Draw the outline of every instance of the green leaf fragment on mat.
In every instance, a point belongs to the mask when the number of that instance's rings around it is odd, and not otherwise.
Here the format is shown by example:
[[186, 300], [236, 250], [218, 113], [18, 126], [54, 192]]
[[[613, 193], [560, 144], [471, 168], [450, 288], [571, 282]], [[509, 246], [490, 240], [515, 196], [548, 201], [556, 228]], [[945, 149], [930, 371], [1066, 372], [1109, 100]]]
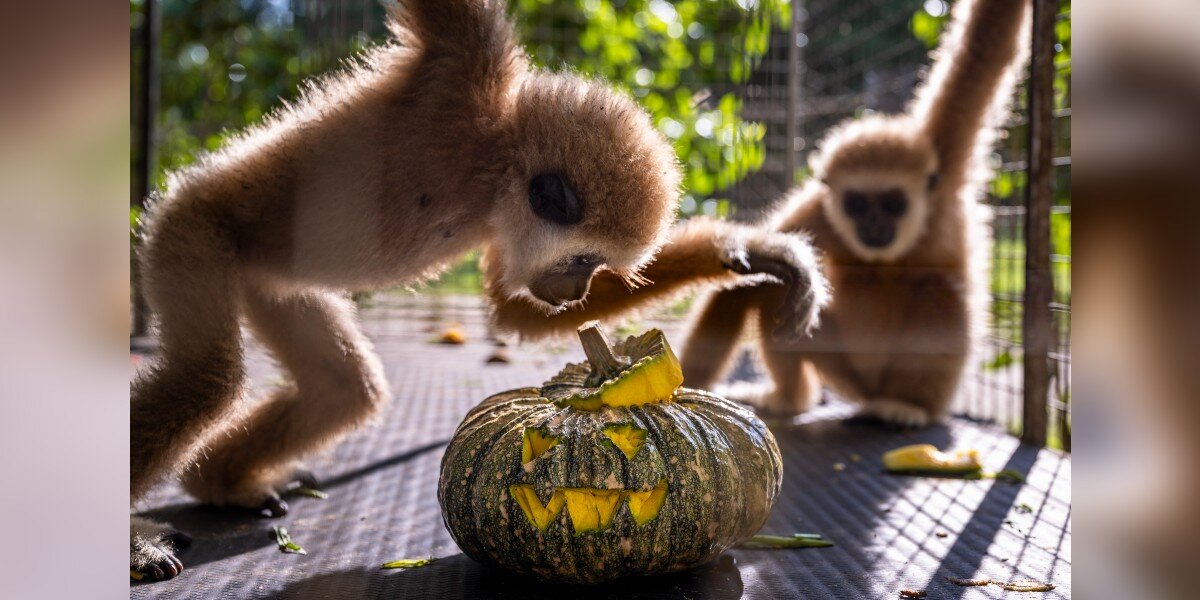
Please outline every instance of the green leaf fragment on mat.
[[383, 569], [401, 569], [422, 567], [430, 564], [436, 560], [436, 559], [432, 557], [427, 558], [407, 559], [401, 559], [385, 563], [380, 567]]
[[777, 549], [834, 547], [833, 542], [824, 539], [820, 534], [804, 533], [798, 533], [791, 536], [756, 535], [740, 545], [741, 548], [752, 549]]
[[273, 530], [274, 537], [281, 552], [288, 553], [306, 555], [307, 553], [305, 549], [291, 539], [285, 527], [275, 526]]
[[292, 493], [306, 496], [322, 500], [328, 499], [328, 494], [321, 490], [303, 487], [292, 489]]

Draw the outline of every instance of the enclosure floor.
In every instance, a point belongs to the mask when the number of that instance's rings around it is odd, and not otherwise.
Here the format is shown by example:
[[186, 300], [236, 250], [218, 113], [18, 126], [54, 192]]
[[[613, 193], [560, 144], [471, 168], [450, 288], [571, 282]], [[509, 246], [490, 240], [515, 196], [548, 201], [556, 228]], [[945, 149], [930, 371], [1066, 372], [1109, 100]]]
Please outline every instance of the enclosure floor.
[[[460, 553], [443, 526], [436, 495], [439, 464], [446, 443], [465, 411], [488, 395], [506, 389], [539, 384], [567, 360], [582, 360], [582, 354], [572, 343], [510, 346], [511, 364], [484, 365], [495, 348], [487, 341], [484, 316], [477, 299], [387, 298], [362, 312], [364, 326], [382, 356], [396, 398], [377, 425], [357, 431], [333, 450], [308, 462], [323, 482], [328, 500], [290, 496], [291, 513], [279, 520], [266, 520], [197, 505], [173, 485], [162, 488], [144, 503], [150, 517], [166, 520], [196, 536], [193, 546], [181, 555], [187, 570], [173, 581], [131, 584], [131, 598], [335, 598], [600, 598], [896, 598], [904, 588], [928, 591], [928, 598], [1001, 597], [1009, 593], [996, 586], [963, 588], [946, 581], [946, 577], [1045, 582], [1058, 586], [1047, 594], [1020, 594], [1030, 598], [1069, 598], [1071, 590], [1071, 460], [1058, 453], [1024, 446], [995, 426], [955, 418], [947, 425], [908, 434], [846, 419], [852, 409], [836, 400], [791, 421], [770, 423], [784, 455], [784, 485], [764, 533], [819, 532], [837, 544], [831, 548], [792, 550], [732, 550], [730, 559], [680, 575], [568, 591], [491, 572]], [[879, 456], [891, 447], [926, 441], [943, 448], [978, 447], [988, 470], [1014, 469], [1027, 475], [1024, 484], [892, 476], [882, 473]], [[280, 375], [262, 348], [251, 343], [248, 350], [252, 383], [258, 391], [280, 384]], [[460, 347], [429, 342], [449, 322], [461, 322], [471, 339]], [[308, 555], [281, 554], [270, 533], [273, 525], [285, 526]], [[384, 572], [378, 566], [393, 559], [433, 556], [439, 559], [428, 567]], [[665, 323], [670, 335], [680, 324]]]

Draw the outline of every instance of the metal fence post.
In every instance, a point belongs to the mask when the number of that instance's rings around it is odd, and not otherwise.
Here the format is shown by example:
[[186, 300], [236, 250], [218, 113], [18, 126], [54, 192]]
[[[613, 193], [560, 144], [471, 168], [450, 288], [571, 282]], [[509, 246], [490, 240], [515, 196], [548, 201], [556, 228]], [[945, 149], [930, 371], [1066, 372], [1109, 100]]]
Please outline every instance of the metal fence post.
[[[159, 104], [159, 60], [158, 53], [161, 22], [156, 0], [146, 0], [144, 4], [143, 22], [139, 32], [139, 44], [142, 54], [140, 68], [140, 88], [138, 94], [140, 109], [134, 131], [137, 156], [131, 191], [131, 206], [144, 212], [146, 198], [152, 187], [152, 179], [155, 162], [155, 127]], [[149, 328], [149, 311], [139, 279], [139, 267], [135, 255], [135, 246], [131, 244], [130, 280], [132, 291], [132, 304], [131, 343], [137, 338], [145, 338]]]
[[797, 112], [800, 100], [801, 49], [798, 41], [803, 21], [803, 0], [791, 0], [791, 22], [789, 30], [787, 87], [786, 128], [786, 150], [784, 166], [783, 189], [788, 191], [795, 183], [797, 160], [796, 142], [799, 135], [799, 121]]
[[1034, 0], [1031, 37], [1031, 70], [1029, 84], [1029, 117], [1027, 206], [1025, 224], [1026, 256], [1023, 325], [1024, 355], [1023, 414], [1022, 441], [1040, 446], [1045, 444], [1047, 436], [1047, 403], [1050, 379], [1049, 353], [1053, 326], [1050, 307], [1054, 285], [1051, 271], [1050, 216], [1054, 193], [1052, 154], [1053, 148], [1054, 56], [1055, 33], [1054, 29], [1057, 7], [1056, 0]]

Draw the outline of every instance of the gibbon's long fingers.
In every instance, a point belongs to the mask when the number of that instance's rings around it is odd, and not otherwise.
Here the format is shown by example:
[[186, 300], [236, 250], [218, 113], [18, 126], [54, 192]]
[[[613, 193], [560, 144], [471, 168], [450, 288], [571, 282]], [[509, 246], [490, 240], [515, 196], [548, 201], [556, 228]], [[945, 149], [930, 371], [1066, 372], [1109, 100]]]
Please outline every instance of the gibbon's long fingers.
[[191, 542], [190, 536], [174, 529], [168, 525], [152, 521], [141, 517], [130, 516], [130, 570], [156, 581], [171, 578], [183, 572], [185, 566], [175, 555], [175, 551], [189, 546]]
[[[771, 328], [771, 334], [784, 340], [793, 340], [807, 334], [817, 319], [817, 312], [825, 302], [825, 284], [811, 252], [790, 251], [776, 246], [775, 242], [756, 239], [748, 242], [749, 248], [732, 262], [731, 269], [740, 274], [764, 274], [772, 276], [781, 283], [786, 291], [781, 302], [771, 307], [774, 319]], [[795, 239], [792, 243], [801, 244], [800, 239]], [[782, 237], [789, 234], [776, 234]]]
[[995, 110], [999, 106], [1006, 106], [1024, 56], [1026, 23], [1030, 5], [1030, 0], [962, 0], [955, 5], [953, 17], [947, 31], [943, 33], [936, 60], [926, 81], [918, 89], [911, 113], [924, 121], [938, 151], [943, 177], [953, 177], [958, 174], [944, 171], [965, 168], [980, 134], [999, 123], [988, 123], [1004, 117]]
[[351, 301], [329, 292], [311, 292], [278, 299], [253, 290], [247, 292], [245, 303], [251, 327], [291, 375], [294, 385], [280, 390], [216, 441], [195, 469], [184, 478], [185, 487], [198, 498], [221, 505], [230, 504], [266, 510], [276, 517], [288, 510], [276, 493], [298, 477], [292, 462], [299, 456], [319, 449], [349, 429], [368, 420], [389, 397], [388, 387], [371, 345], [357, 326]]

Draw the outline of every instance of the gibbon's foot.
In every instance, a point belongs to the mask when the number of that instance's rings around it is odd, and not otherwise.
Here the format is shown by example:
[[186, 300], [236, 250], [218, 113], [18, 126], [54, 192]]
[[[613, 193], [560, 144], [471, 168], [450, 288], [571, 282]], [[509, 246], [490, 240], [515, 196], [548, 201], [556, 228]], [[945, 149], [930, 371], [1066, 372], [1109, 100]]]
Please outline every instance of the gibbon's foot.
[[182, 562], [174, 555], [176, 551], [190, 546], [192, 537], [183, 532], [173, 529], [169, 525], [138, 517], [131, 517], [130, 528], [130, 570], [154, 581], [169, 579], [182, 573], [184, 569]]
[[926, 409], [903, 401], [885, 398], [877, 398], [864, 403], [858, 412], [858, 416], [869, 417], [907, 428], [918, 428], [927, 426], [931, 420], [930, 414]]
[[793, 340], [807, 335], [817, 323], [819, 310], [827, 303], [828, 293], [827, 284], [821, 272], [812, 248], [800, 237], [785, 233], [772, 233], [732, 240], [725, 249], [724, 266], [733, 272], [745, 275], [756, 274], [767, 274], [777, 279], [788, 289], [785, 298], [780, 304], [775, 314], [776, 328], [772, 333], [776, 337], [785, 340]]
[[205, 478], [199, 471], [212, 471], [212, 467], [206, 465], [197, 470], [193, 470], [184, 476], [183, 483], [186, 490], [199, 500], [220, 507], [234, 507], [248, 510], [259, 516], [266, 518], [277, 518], [286, 515], [289, 510], [289, 505], [280, 495], [300, 487], [315, 489], [319, 487], [318, 479], [307, 468], [297, 467], [285, 471], [286, 475], [279, 477], [248, 476], [223, 485], [216, 483], [221, 481], [230, 482], [230, 477]]

